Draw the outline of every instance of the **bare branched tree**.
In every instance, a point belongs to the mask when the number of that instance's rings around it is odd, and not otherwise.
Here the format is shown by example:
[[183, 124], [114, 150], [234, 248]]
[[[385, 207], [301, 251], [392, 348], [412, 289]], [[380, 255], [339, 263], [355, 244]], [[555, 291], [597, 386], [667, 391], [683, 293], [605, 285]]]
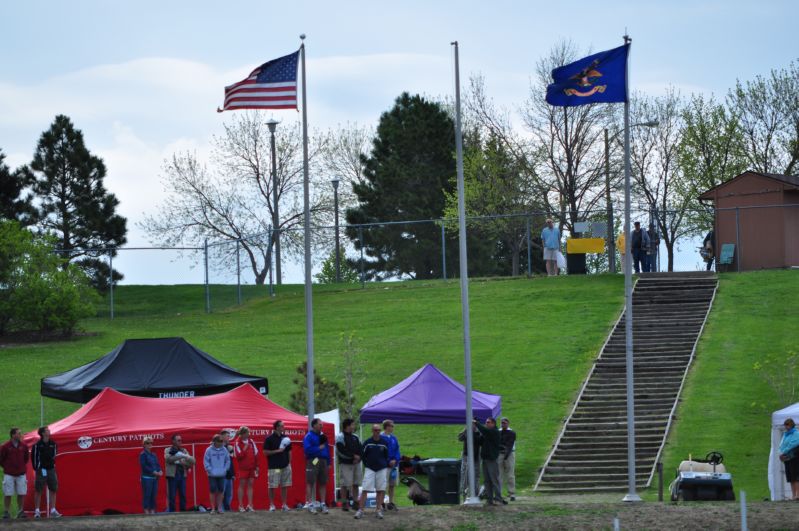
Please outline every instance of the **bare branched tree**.
[[356, 198], [352, 191], [352, 184], [363, 184], [364, 180], [363, 174], [365, 165], [363, 157], [368, 155], [374, 135], [374, 129], [349, 122], [328, 132], [324, 148], [320, 155], [320, 167], [329, 179], [337, 178], [341, 180], [339, 187], [339, 195], [342, 210], [356, 205]]
[[[202, 239], [239, 241], [257, 283], [263, 284], [269, 270], [273, 240], [271, 236], [273, 205], [269, 133], [262, 116], [254, 112], [236, 114], [224, 127], [224, 134], [213, 138], [213, 149], [209, 164], [202, 162], [195, 153], [177, 153], [164, 162], [163, 181], [167, 196], [155, 215], [148, 215], [140, 225], [149, 234], [152, 241], [164, 245], [197, 245]], [[286, 123], [279, 130], [276, 144], [277, 162], [277, 186], [280, 220], [281, 246], [285, 255], [300, 255], [302, 250], [303, 199], [302, 141], [299, 123]], [[330, 212], [330, 198], [323, 183], [317, 183], [312, 170], [311, 213], [315, 220], [324, 219]], [[217, 267], [224, 267], [235, 260], [236, 245], [213, 246]], [[313, 169], [325, 141], [314, 134], [309, 145], [309, 159]]]

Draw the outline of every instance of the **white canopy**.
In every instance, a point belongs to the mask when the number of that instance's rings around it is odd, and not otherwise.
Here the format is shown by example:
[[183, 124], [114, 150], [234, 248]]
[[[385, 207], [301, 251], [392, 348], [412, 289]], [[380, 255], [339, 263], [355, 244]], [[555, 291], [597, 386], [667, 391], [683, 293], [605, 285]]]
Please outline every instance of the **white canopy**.
[[790, 486], [785, 479], [784, 465], [779, 459], [779, 447], [784, 431], [784, 421], [788, 418], [792, 418], [795, 422], [799, 423], [799, 403], [796, 403], [783, 409], [776, 411], [772, 414], [771, 425], [771, 447], [768, 466], [768, 476], [771, 499], [772, 501], [781, 500], [790, 500], [792, 495]]

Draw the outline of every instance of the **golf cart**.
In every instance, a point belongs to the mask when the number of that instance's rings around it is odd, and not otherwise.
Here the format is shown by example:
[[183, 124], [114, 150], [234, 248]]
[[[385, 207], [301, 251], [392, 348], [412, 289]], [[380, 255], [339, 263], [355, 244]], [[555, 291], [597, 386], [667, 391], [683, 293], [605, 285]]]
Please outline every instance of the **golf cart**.
[[681, 462], [678, 468], [676, 477], [670, 486], [671, 501], [722, 500], [734, 501], [735, 497], [732, 484], [732, 475], [726, 472], [726, 468], [723, 464], [724, 457], [720, 452], [712, 451], [706, 455], [705, 460], [691, 459], [690, 454], [688, 460]]

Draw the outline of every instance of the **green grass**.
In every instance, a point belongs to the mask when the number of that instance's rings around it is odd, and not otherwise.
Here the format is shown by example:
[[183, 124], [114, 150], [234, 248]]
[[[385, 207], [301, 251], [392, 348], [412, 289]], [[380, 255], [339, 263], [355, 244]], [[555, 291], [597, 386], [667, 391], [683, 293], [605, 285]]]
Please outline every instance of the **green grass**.
[[[621, 277], [601, 276], [589, 279], [573, 277], [472, 281], [470, 285], [474, 389], [503, 395], [503, 411], [519, 435], [517, 466], [520, 487], [532, 484], [580, 384], [619, 311], [623, 300]], [[61, 342], [8, 348], [0, 351], [5, 369], [0, 376], [4, 399], [0, 403], [0, 424], [33, 429], [39, 422], [39, 379], [98, 358], [126, 338], [180, 336], [242, 372], [268, 376], [270, 383], [270, 398], [285, 405], [294, 389], [295, 368], [305, 359], [305, 322], [302, 286], [284, 286], [276, 299], [262, 298], [204, 315], [202, 286], [121, 287], [116, 293], [117, 319], [95, 318], [84, 322], [86, 331], [97, 335]], [[358, 404], [400, 381], [428, 361], [463, 382], [463, 353], [459, 282], [419, 281], [337, 289], [327, 285], [314, 290], [315, 363], [318, 374], [330, 378], [341, 377], [341, 334], [355, 332], [361, 350], [360, 359], [368, 377], [358, 389]], [[460, 455], [456, 426], [398, 426], [397, 432], [404, 454], [443, 457]], [[46, 421], [51, 422], [75, 410], [74, 404], [45, 399]]]
[[775, 392], [753, 368], [756, 362], [770, 356], [784, 358], [788, 352], [799, 352], [799, 271], [763, 271], [738, 274], [730, 273], [721, 275], [715, 302], [697, 349], [696, 360], [688, 376], [674, 426], [664, 454], [664, 484], [672, 480], [679, 462], [692, 454], [701, 458], [714, 449], [724, 454], [726, 467], [732, 474], [736, 491], [745, 490], [750, 501], [768, 497], [767, 465], [770, 446], [771, 412], [789, 405], [780, 403]]

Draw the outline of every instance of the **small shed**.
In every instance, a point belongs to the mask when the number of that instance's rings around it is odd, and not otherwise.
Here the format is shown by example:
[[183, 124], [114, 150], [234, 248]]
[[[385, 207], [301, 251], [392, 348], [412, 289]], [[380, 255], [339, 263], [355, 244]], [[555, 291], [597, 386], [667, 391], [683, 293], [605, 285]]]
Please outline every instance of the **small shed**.
[[714, 223], [717, 261], [724, 244], [735, 245], [732, 262], [728, 265], [729, 269], [741, 271], [799, 266], [799, 176], [782, 175], [747, 171], [699, 195], [700, 202], [711, 204], [715, 210]]

